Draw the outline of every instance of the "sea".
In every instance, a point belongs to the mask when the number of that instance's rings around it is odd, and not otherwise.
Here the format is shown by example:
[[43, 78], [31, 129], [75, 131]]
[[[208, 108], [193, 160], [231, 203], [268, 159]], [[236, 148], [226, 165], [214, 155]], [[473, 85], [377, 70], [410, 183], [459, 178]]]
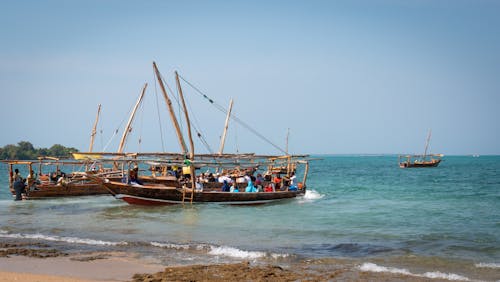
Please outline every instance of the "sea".
[[[283, 202], [256, 206], [236, 206], [213, 204], [203, 204], [150, 207], [130, 205], [111, 196], [97, 196], [58, 198], [38, 200], [14, 201], [9, 191], [7, 165], [0, 164], [0, 241], [39, 242], [69, 253], [112, 251], [125, 251], [169, 265], [207, 264], [246, 261], [287, 265], [299, 261], [350, 260], [360, 271], [396, 273], [429, 279], [468, 281], [500, 281], [500, 156], [446, 156], [437, 168], [421, 168], [399, 169], [396, 155], [316, 155], [311, 162], [305, 196]], [[23, 167], [19, 167], [23, 175], [27, 173]]]

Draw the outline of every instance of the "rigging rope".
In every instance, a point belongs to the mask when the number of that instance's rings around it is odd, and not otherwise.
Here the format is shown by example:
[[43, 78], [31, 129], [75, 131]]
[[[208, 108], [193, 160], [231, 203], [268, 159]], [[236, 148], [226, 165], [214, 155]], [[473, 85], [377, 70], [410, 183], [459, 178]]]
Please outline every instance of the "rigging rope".
[[210, 154], [213, 154], [213, 150], [212, 149], [204, 137], [204, 133], [203, 135], [199, 125], [200, 124], [195, 114], [195, 111], [193, 111], [190, 102], [189, 104], [189, 100], [185, 99], [187, 103], [187, 106], [189, 111], [188, 112], [192, 113], [191, 116], [193, 117], [193, 121], [192, 124], [196, 131], [197, 135], [200, 139], [200, 140]]
[[[231, 118], [251, 132], [278, 150], [285, 154], [286, 154], [286, 151], [280, 147], [275, 144], [263, 135], [241, 120], [235, 115], [231, 114]], [[210, 102], [215, 107], [220, 111], [226, 114], [227, 114], [227, 110], [222, 106], [217, 103], [212, 99], [206, 95], [192, 84], [179, 74], [179, 77], [186, 83], [190, 86], [204, 98]]]

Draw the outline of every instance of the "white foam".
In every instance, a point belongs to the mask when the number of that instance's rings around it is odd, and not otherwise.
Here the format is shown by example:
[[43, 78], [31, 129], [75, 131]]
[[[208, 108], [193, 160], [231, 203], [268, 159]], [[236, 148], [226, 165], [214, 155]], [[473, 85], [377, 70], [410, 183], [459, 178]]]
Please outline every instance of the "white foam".
[[371, 272], [386, 272], [398, 274], [412, 275], [412, 273], [405, 269], [401, 269], [390, 267], [379, 266], [373, 263], [365, 263], [358, 268], [362, 271]]
[[189, 249], [189, 245], [183, 244], [175, 244], [167, 243], [151, 242], [150, 244], [153, 246], [163, 248], [181, 250], [185, 250]]
[[0, 237], [8, 238], [25, 239], [32, 239], [50, 241], [63, 242], [80, 244], [93, 245], [101, 245], [110, 246], [125, 245], [128, 243], [124, 242], [116, 242], [97, 240], [81, 238], [73, 237], [66, 237], [54, 236], [39, 234], [12, 234], [1, 232]]
[[325, 196], [321, 194], [315, 190], [306, 190], [306, 192], [303, 198], [307, 200], [315, 200], [320, 199], [324, 197]]
[[500, 263], [479, 263], [474, 265], [477, 267], [480, 268], [500, 268]]
[[397, 274], [401, 274], [411, 276], [421, 277], [433, 279], [443, 279], [452, 280], [467, 281], [471, 281], [468, 278], [457, 274], [449, 273], [444, 273], [436, 271], [437, 272], [428, 272], [421, 274], [416, 274], [411, 272], [406, 269], [404, 269], [389, 267], [380, 266], [373, 263], [364, 263], [358, 267], [361, 271], [372, 272], [385, 272]]
[[246, 259], [255, 259], [263, 257], [266, 255], [264, 252], [252, 251], [246, 251], [231, 247], [223, 246], [217, 247], [211, 246], [211, 250], [208, 253], [212, 255], [220, 255], [239, 258]]
[[438, 271], [436, 272], [427, 272], [421, 275], [417, 275], [420, 276], [433, 279], [442, 279], [453, 280], [466, 281], [470, 281], [468, 278], [457, 274], [449, 273], [442, 273]]

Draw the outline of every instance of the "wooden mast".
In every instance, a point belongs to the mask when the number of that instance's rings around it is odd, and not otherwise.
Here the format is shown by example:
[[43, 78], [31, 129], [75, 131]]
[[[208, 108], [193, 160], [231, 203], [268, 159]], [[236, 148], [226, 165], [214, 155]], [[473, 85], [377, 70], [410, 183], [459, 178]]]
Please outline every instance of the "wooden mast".
[[290, 128], [287, 129], [286, 142], [286, 153], [285, 151], [286, 155], [290, 154], [288, 152], [289, 138]]
[[170, 116], [175, 128], [179, 143], [183, 154], [187, 153], [186, 145], [176, 117], [175, 114], [174, 109], [173, 109], [171, 100], [170, 100], [166, 91], [159, 71], [157, 67], [155, 62], [153, 62], [153, 67], [155, 71], [156, 76], [163, 94], [163, 95], [168, 107]]
[[425, 148], [423, 158], [423, 160], [425, 160], [427, 153], [430, 140], [431, 136], [431, 129], [429, 129], [429, 131], [427, 139]]
[[97, 126], [100, 114], [101, 106], [101, 104], [98, 104], [98, 108], [95, 122], [93, 126], [93, 128], [91, 134], [90, 146], [89, 147], [89, 152], [92, 152], [94, 143], [94, 141], [96, 133]]
[[145, 83], [145, 84], [130, 116], [127, 124], [125, 128], [120, 142], [119, 147], [117, 152], [122, 154], [125, 145], [128, 134], [132, 129], [131, 125], [135, 116], [135, 114], [138, 108], [141, 103], [147, 87], [147, 83]]
[[230, 102], [229, 107], [226, 118], [225, 123], [223, 134], [221, 138], [220, 148], [218, 154], [221, 155], [222, 155], [224, 148], [225, 142], [228, 126], [233, 104], [233, 99], [231, 98]]
[[192, 203], [194, 196], [194, 192], [196, 188], [196, 181], [195, 168], [192, 162], [193, 162], [194, 158], [194, 144], [192, 136], [191, 127], [187, 108], [185, 102], [177, 71], [175, 71], [175, 74], [177, 86], [184, 111], [187, 126], [188, 136], [190, 144], [190, 152], [189, 156], [190, 162], [190, 171], [192, 187], [192, 191], [190, 199], [191, 203]]

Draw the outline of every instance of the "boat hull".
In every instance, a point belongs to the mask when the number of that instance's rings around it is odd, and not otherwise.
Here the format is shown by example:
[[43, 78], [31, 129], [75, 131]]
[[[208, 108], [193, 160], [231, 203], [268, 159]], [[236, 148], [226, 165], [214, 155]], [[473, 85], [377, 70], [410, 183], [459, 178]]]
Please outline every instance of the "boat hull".
[[[130, 204], [145, 205], [171, 205], [175, 204], [190, 203], [189, 198], [183, 203], [183, 188], [168, 186], [160, 184], [152, 185], [133, 185], [110, 181], [104, 181], [103, 185], [115, 198], [120, 199]], [[269, 203], [282, 200], [291, 199], [304, 194], [304, 190], [298, 191], [257, 192], [250, 193], [244, 192], [228, 192], [212, 191], [194, 192], [193, 203], [211, 203], [235, 205], [257, 205]]]
[[[110, 193], [101, 184], [95, 183], [85, 183], [83, 184], [72, 184], [64, 186], [53, 184], [41, 185], [37, 185], [36, 188], [26, 188], [25, 199], [38, 199], [56, 197], [82, 196], [101, 195], [106, 195]], [[15, 192], [12, 192], [13, 196], [15, 196]]]
[[413, 168], [432, 167], [437, 167], [441, 161], [440, 159], [422, 162], [406, 162], [400, 163], [400, 167], [403, 168]]

